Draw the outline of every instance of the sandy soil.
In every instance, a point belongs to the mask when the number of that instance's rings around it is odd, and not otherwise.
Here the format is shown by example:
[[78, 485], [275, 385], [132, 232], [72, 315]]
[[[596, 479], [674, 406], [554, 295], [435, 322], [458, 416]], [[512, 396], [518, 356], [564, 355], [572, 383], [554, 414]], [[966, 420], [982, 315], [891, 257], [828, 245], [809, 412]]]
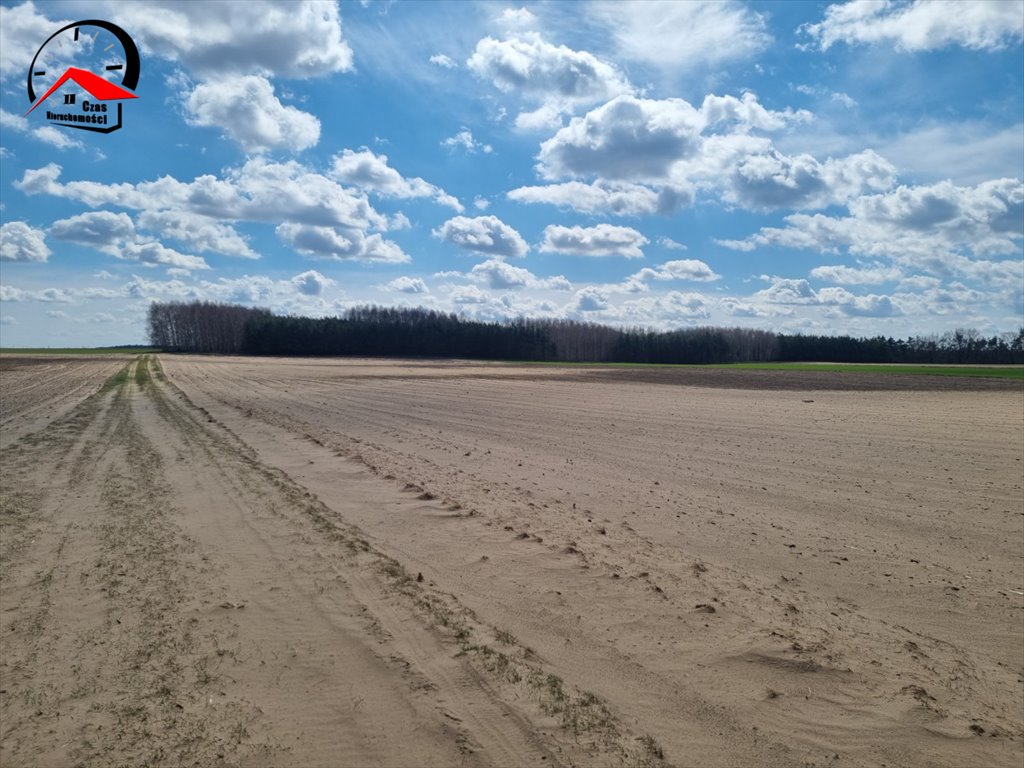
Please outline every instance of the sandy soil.
[[1024, 754], [1024, 395], [1018, 385], [985, 391], [890, 391], [897, 383], [812, 374], [771, 391], [735, 377], [505, 366], [162, 356], [167, 379], [150, 363], [35, 432], [24, 432], [4, 448], [0, 636], [0, 764], [487, 765], [862, 765], [1019, 766]]
[[131, 358], [113, 355], [80, 356], [16, 355], [0, 353], [0, 446], [7, 445], [26, 433], [40, 429], [49, 422], [63, 415], [93, 392]]

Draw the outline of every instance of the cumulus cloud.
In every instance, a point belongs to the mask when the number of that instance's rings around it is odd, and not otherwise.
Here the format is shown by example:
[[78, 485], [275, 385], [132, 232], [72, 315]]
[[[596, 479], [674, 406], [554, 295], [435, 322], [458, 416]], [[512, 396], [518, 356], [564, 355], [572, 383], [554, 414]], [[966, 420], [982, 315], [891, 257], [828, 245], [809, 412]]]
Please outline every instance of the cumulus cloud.
[[768, 287], [755, 293], [752, 298], [770, 304], [795, 305], [830, 307], [841, 314], [852, 317], [888, 317], [904, 314], [902, 307], [889, 296], [877, 295], [856, 295], [841, 287], [826, 287], [816, 292], [806, 280], [785, 278], [762, 275], [762, 279], [771, 283]]
[[47, 261], [51, 253], [45, 242], [45, 233], [32, 227], [24, 221], [11, 221], [0, 226], [0, 261], [23, 262], [32, 262], [39, 263]]
[[130, 30], [144, 52], [181, 63], [201, 76], [258, 75], [304, 78], [321, 76], [350, 70], [353, 65], [352, 51], [343, 38], [341, 15], [337, 4], [303, 0], [226, 0], [214, 3], [166, 3], [147, 0], [125, 3], [107, 0], [101, 18], [109, 18]]
[[442, 140], [441, 145], [451, 150], [460, 149], [470, 154], [474, 154], [478, 151], [488, 154], [492, 152], [493, 148], [488, 144], [482, 143], [476, 140], [471, 131], [467, 128], [463, 127], [459, 132], [452, 136]]
[[60, 239], [87, 246], [120, 259], [139, 261], [150, 265], [192, 270], [210, 268], [202, 257], [183, 254], [156, 241], [138, 234], [131, 217], [122, 212], [97, 211], [84, 213], [54, 222], [49, 229], [49, 234]]
[[558, 184], [520, 187], [507, 192], [508, 199], [524, 203], [545, 203], [587, 214], [608, 214], [626, 217], [633, 217], [658, 213], [669, 214], [681, 207], [691, 204], [693, 199], [693, 189], [688, 186], [664, 186], [659, 190], [639, 184], [601, 181], [591, 183], [572, 181]]
[[725, 199], [755, 210], [765, 210], [777, 208], [816, 208], [844, 202], [867, 192], [887, 190], [896, 181], [896, 171], [892, 164], [872, 151], [868, 150], [837, 160], [830, 157], [823, 163], [808, 155], [786, 156], [773, 150], [763, 154], [749, 155], [736, 164], [731, 173], [725, 195]]
[[822, 265], [811, 270], [810, 276], [816, 279], [843, 285], [863, 285], [878, 284], [900, 280], [903, 276], [899, 269], [885, 266], [879, 263], [864, 267], [851, 267], [843, 265]]
[[650, 100], [620, 95], [582, 117], [574, 118], [551, 138], [541, 144], [538, 169], [542, 177], [549, 179], [598, 176], [604, 179], [627, 181], [666, 178], [673, 162], [695, 154], [699, 148], [699, 139], [704, 123], [701, 113], [683, 99]]
[[334, 285], [335, 281], [323, 275], [315, 270], [309, 270], [293, 277], [290, 282], [295, 288], [300, 293], [307, 296], [317, 296], [322, 295], [324, 291]]
[[993, 255], [1019, 253], [1019, 243], [1024, 237], [1024, 187], [1018, 179], [991, 180], [972, 187], [960, 187], [949, 182], [915, 187], [902, 186], [890, 192], [860, 197], [848, 203], [849, 215], [844, 217], [798, 214], [785, 217], [786, 227], [765, 227], [752, 236], [740, 241], [720, 241], [724, 246], [747, 251], [766, 246], [836, 253], [844, 250], [861, 257], [889, 260], [925, 273], [970, 275], [1010, 281], [1013, 271], [983, 258]]
[[641, 233], [632, 228], [605, 224], [600, 224], [592, 227], [549, 225], [544, 229], [544, 239], [540, 247], [541, 252], [562, 253], [586, 256], [622, 256], [628, 258], [643, 258], [642, 247], [649, 242]]
[[829, 5], [820, 23], [804, 25], [800, 30], [812, 38], [822, 51], [839, 42], [854, 44], [890, 43], [898, 50], [910, 52], [935, 50], [955, 45], [976, 50], [999, 50], [1024, 38], [1020, 2], [1000, 0], [915, 0], [910, 3], [860, 1]]
[[391, 290], [411, 294], [423, 294], [429, 292], [426, 283], [420, 278], [416, 278], [405, 276], [401, 276], [387, 283], [386, 287]]
[[656, 212], [666, 214], [693, 203], [697, 192], [711, 193], [726, 202], [755, 210], [782, 208], [819, 208], [846, 201], [857, 195], [889, 189], [897, 176], [893, 165], [871, 150], [822, 162], [807, 154], [788, 156], [777, 150], [769, 137], [757, 135], [754, 131], [771, 131], [812, 118], [804, 111], [766, 109], [751, 92], [740, 97], [707, 95], [699, 108], [682, 99], [645, 99], [622, 95], [573, 120], [540, 145], [537, 173], [546, 180], [572, 179], [554, 185], [521, 187], [509, 193], [509, 198], [524, 202], [544, 202], [572, 208], [578, 212], [641, 215]]
[[460, 247], [481, 254], [505, 257], [520, 257], [525, 255], [529, 248], [522, 236], [513, 228], [492, 215], [473, 218], [458, 216], [447, 221], [438, 229], [433, 231], [434, 236]]
[[364, 146], [358, 151], [346, 149], [340, 154], [334, 156], [331, 175], [338, 180], [387, 197], [400, 198], [413, 198], [428, 197], [459, 212], [465, 210], [458, 200], [441, 189], [420, 178], [405, 178], [396, 170], [388, 165], [388, 157], [382, 154], [378, 156]]
[[117, 256], [122, 259], [139, 261], [147, 265], [171, 267], [190, 270], [209, 269], [208, 265], [203, 258], [191, 255], [183, 254], [156, 241], [137, 241], [126, 243], [120, 250]]
[[277, 149], [298, 152], [316, 145], [320, 136], [320, 122], [316, 117], [293, 107], [283, 105], [275, 94], [273, 85], [264, 77], [252, 75], [220, 76], [213, 80], [198, 84], [185, 99], [186, 119], [190, 125], [219, 128], [246, 152], [257, 153]]
[[[765, 49], [771, 41], [763, 17], [735, 0], [693, 0], [671, 3], [654, 0], [633, 0], [629, 2], [600, 2], [593, 6], [596, 16], [611, 31], [620, 56], [664, 67], [674, 72], [748, 58]], [[680, 30], [685, 30], [685, 44], [681, 44]]]
[[578, 105], [592, 104], [633, 90], [624, 75], [613, 65], [599, 59], [590, 53], [548, 43], [534, 35], [527, 39], [515, 38], [504, 40], [487, 37], [479, 41], [474, 52], [466, 62], [468, 67], [480, 77], [489, 81], [500, 90], [540, 104], [537, 110], [520, 114], [516, 121], [518, 127], [529, 129], [542, 128], [560, 124], [560, 116]]
[[117, 257], [121, 256], [121, 250], [125, 243], [135, 239], [135, 227], [131, 217], [124, 213], [116, 213], [108, 211], [97, 211], [84, 213], [54, 222], [50, 227], [49, 232], [54, 237], [79, 244], [88, 246]]
[[731, 95], [720, 96], [712, 94], [706, 95], [701, 107], [701, 113], [707, 126], [716, 126], [722, 123], [730, 123], [766, 131], [776, 131], [796, 123], [810, 122], [814, 115], [806, 110], [794, 110], [790, 108], [780, 111], [772, 111], [760, 104], [756, 95], [748, 91], [738, 98]]
[[610, 306], [607, 292], [597, 287], [588, 287], [577, 291], [570, 306], [572, 310], [583, 313], [600, 311], [608, 309]]
[[277, 226], [276, 233], [279, 239], [293, 248], [299, 253], [313, 257], [338, 261], [352, 260], [373, 263], [407, 263], [412, 260], [396, 243], [382, 239], [380, 234], [367, 235], [359, 229], [310, 225], [293, 222], [286, 222]]
[[0, 284], [0, 301], [16, 302], [29, 301], [68, 303], [72, 301], [72, 294], [64, 288], [48, 288], [32, 291], [20, 289], [13, 286]]
[[623, 302], [621, 309], [622, 319], [632, 324], [648, 325], [652, 323], [664, 327], [674, 327], [687, 324], [695, 320], [702, 320], [709, 317], [713, 305], [702, 294], [690, 292], [671, 291], [663, 295], [647, 297]]
[[251, 248], [245, 238], [230, 225], [209, 217], [185, 211], [162, 210], [164, 211], [142, 211], [136, 220], [140, 228], [155, 232], [163, 238], [169, 238], [185, 244], [191, 249], [200, 252], [210, 252], [242, 258], [255, 259], [260, 257]]
[[540, 288], [563, 291], [571, 290], [572, 286], [566, 278], [560, 275], [550, 278], [540, 278], [524, 268], [514, 266], [500, 259], [494, 258], [474, 266], [470, 272], [469, 277], [485, 284], [492, 289]]
[[510, 31], [521, 31], [533, 29], [537, 25], [539, 20], [535, 14], [525, 7], [516, 9], [512, 8], [505, 8], [496, 20], [499, 26]]
[[655, 280], [661, 281], [684, 280], [700, 282], [711, 282], [721, 278], [704, 261], [693, 259], [668, 261], [655, 268], [645, 268], [626, 279], [628, 284], [633, 281], [644, 282]]
[[[410, 260], [398, 245], [370, 232], [383, 231], [408, 221], [403, 218], [390, 219], [376, 211], [364, 195], [294, 161], [275, 164], [257, 156], [219, 176], [204, 175], [186, 183], [167, 175], [154, 181], [107, 184], [90, 181], [60, 182], [61, 166], [54, 164], [26, 171], [15, 186], [28, 195], [49, 195], [81, 202], [93, 207], [108, 205], [162, 214], [153, 220], [143, 215], [139, 218], [155, 226], [165, 219], [170, 224], [183, 215], [194, 226], [200, 217], [222, 223], [243, 221], [276, 224], [279, 238], [303, 254], [324, 258], [399, 263]], [[232, 230], [214, 228], [205, 232], [188, 232], [184, 242], [205, 242], [211, 246], [227, 239], [229, 252], [239, 256], [245, 250], [244, 241], [232, 237]]]

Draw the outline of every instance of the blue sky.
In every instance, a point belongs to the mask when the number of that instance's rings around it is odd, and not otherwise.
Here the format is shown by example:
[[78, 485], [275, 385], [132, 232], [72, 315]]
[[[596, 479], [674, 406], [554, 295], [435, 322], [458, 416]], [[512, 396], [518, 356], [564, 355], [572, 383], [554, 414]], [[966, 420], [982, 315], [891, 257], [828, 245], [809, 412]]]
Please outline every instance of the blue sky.
[[[902, 337], [974, 326], [986, 334], [1013, 331], [1024, 322], [1024, 2], [537, 2], [249, 2], [3, 2], [0, 6], [0, 218], [0, 345], [98, 345], [144, 341], [145, 310], [150, 301], [204, 299], [270, 307], [280, 313], [331, 315], [365, 303], [432, 307], [486, 320], [536, 315], [661, 328], [712, 325]], [[58, 28], [82, 19], [106, 19], [135, 39], [142, 59], [136, 99], [124, 103], [124, 128], [106, 135], [50, 125], [41, 107], [29, 115], [26, 79], [34, 53]], [[118, 51], [88, 29], [80, 38], [45, 49], [49, 85], [70, 64], [120, 81], [103, 63]], [[77, 92], [77, 105], [89, 96], [70, 83], [52, 97]]]

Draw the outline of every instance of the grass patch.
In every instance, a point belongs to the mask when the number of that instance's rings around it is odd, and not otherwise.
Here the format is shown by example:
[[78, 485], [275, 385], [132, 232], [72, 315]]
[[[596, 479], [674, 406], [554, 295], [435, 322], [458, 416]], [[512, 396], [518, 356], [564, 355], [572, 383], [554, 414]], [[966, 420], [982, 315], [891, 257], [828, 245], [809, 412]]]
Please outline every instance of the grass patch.
[[129, 375], [130, 363], [120, 369], [117, 373], [112, 376], [103, 384], [98, 393], [101, 395], [113, 390], [121, 387], [127, 382]]
[[708, 364], [708, 365], [605, 362], [523, 361], [507, 364], [516, 365], [541, 366], [573, 368], [626, 368], [649, 369], [721, 369], [787, 371], [819, 373], [825, 372], [918, 375], [995, 378], [1024, 380], [1024, 365], [987, 366], [924, 364], [917, 365], [905, 364], [806, 363], [771, 362], [753, 363]]
[[135, 382], [140, 388], [144, 388], [148, 384], [150, 379], [149, 368], [150, 355], [142, 355], [136, 363], [135, 372]]
[[885, 364], [803, 363], [736, 363], [738, 364], [703, 366], [701, 367], [748, 370], [779, 370], [783, 371], [861, 373], [974, 377], [1016, 379], [1024, 381], [1024, 366], [972, 366]]

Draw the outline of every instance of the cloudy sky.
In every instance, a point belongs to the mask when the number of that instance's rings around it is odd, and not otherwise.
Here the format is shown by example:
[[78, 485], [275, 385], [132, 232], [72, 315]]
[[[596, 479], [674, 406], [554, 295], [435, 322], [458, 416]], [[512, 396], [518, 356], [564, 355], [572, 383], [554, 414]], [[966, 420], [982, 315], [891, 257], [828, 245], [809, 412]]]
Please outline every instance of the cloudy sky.
[[[543, 315], [664, 328], [709, 324], [826, 333], [912, 335], [968, 326], [990, 333], [1015, 330], [1024, 320], [1024, 2], [925, 2], [472, 2], [3, 2], [0, 8], [1, 345], [58, 346], [143, 342], [145, 307], [153, 300], [209, 299], [270, 307], [280, 313], [331, 315], [362, 303], [427, 306], [485, 319]], [[34, 53], [58, 28], [83, 19], [106, 19], [123, 27], [139, 45], [142, 66], [135, 99], [124, 102], [124, 128], [107, 135], [49, 125], [43, 108], [30, 113], [26, 82]], [[35, 84], [47, 87], [70, 65], [120, 80], [103, 66], [114, 52], [94, 30], [46, 48]], [[53, 94], [78, 93], [78, 104], [90, 97], [72, 82]]]

